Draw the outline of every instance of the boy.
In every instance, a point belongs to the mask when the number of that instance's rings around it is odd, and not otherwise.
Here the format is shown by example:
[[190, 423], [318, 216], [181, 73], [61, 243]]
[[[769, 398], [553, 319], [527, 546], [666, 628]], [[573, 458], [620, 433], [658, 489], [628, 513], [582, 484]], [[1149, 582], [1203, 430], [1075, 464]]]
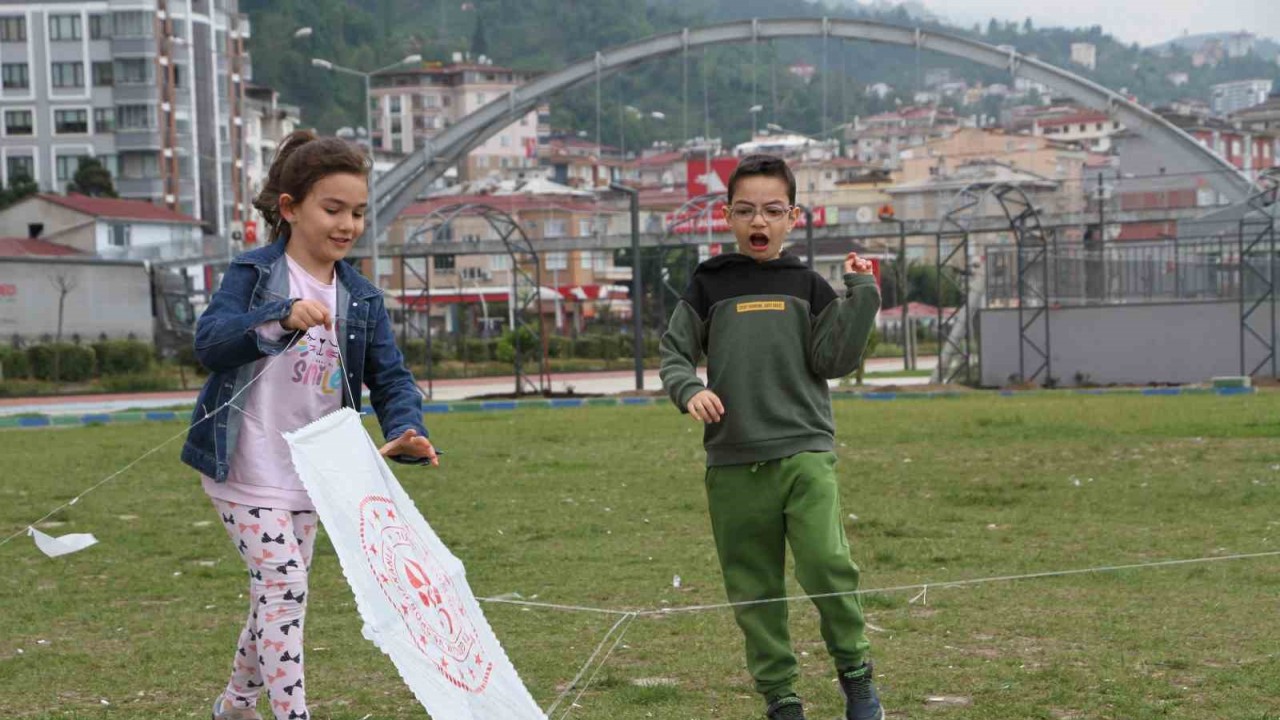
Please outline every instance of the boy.
[[[712, 527], [729, 601], [736, 603], [734, 616], [745, 636], [747, 664], [771, 720], [803, 720], [805, 716], [793, 686], [799, 674], [788, 633], [784, 570], [785, 542], [791, 545], [799, 583], [814, 599], [821, 618], [821, 631], [846, 696], [846, 720], [882, 720], [884, 716], [874, 685], [860, 600], [856, 595], [837, 595], [858, 590], [859, 575], [843, 531], [835, 473], [834, 430], [827, 379], [846, 376], [858, 367], [881, 299], [868, 261], [850, 252], [844, 263], [845, 296], [839, 299], [826, 280], [780, 248], [801, 212], [795, 206], [796, 180], [784, 161], [768, 154], [745, 157], [729, 179], [726, 215], [739, 250], [700, 264], [661, 341], [663, 385], [678, 408], [705, 424], [704, 439], [708, 466], [705, 478]], [[696, 375], [697, 362], [706, 354], [709, 388]]]

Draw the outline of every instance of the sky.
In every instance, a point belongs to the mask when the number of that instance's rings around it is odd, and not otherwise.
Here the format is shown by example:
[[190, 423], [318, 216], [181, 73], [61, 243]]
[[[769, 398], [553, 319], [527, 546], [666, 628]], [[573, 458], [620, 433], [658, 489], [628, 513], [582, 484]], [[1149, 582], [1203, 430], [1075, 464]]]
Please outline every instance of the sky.
[[1196, 33], [1246, 30], [1270, 39], [1280, 39], [1280, 0], [923, 0], [923, 4], [932, 12], [957, 24], [968, 25], [979, 22], [985, 25], [990, 18], [1021, 21], [1029, 15], [1036, 26], [1084, 27], [1100, 24], [1104, 31], [1128, 43], [1137, 42], [1143, 46], [1155, 44], [1181, 36], [1185, 32]]

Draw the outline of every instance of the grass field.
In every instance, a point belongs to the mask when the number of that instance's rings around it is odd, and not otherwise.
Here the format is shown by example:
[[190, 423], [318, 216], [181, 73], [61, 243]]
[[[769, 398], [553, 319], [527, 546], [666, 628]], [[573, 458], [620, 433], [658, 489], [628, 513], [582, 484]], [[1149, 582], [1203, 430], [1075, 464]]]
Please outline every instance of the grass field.
[[[954, 399], [837, 402], [836, 407], [846, 528], [868, 589], [1022, 573], [1280, 550], [1280, 392], [1241, 397], [1038, 394], [1008, 397], [977, 393]], [[1251, 720], [1280, 719], [1280, 556], [929, 590], [927, 605], [909, 603], [914, 591], [874, 593], [865, 598], [882, 695], [892, 718], [1215, 718]], [[699, 431], [670, 407], [592, 408], [430, 416], [433, 438], [450, 453], [440, 471], [398, 468], [399, 477], [447, 544], [466, 563], [474, 592], [618, 609], [642, 609], [722, 602], [723, 592], [705, 511]], [[47, 560], [23, 537], [0, 548], [0, 718], [202, 718], [225, 680], [245, 606], [245, 571], [191, 472], [177, 461], [177, 442], [59, 515], [51, 533], [94, 532], [102, 544], [76, 555]], [[743, 666], [740, 637], [728, 610], [637, 619], [570, 719], [756, 719], [761, 710]], [[425, 717], [386, 658], [360, 637], [360, 623], [331, 547], [323, 537], [317, 547], [307, 627], [308, 693], [315, 719]], [[8, 535], [183, 428], [177, 424], [142, 424], [0, 433], [0, 534]], [[610, 617], [488, 605], [486, 614], [536, 699], [545, 707], [579, 668], [613, 621]], [[792, 633], [804, 666], [800, 684], [812, 717], [832, 719], [840, 706], [811, 605], [792, 604]]]

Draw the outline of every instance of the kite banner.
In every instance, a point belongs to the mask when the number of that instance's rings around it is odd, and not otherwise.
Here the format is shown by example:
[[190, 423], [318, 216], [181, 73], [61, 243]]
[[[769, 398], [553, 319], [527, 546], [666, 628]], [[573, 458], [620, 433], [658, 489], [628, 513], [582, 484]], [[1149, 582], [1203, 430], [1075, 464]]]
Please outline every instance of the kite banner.
[[388, 655], [415, 696], [434, 720], [546, 720], [494, 635], [466, 581], [464, 565], [441, 542], [387, 466], [354, 410], [345, 408], [286, 435], [296, 469], [333, 544], [364, 623], [364, 636]]

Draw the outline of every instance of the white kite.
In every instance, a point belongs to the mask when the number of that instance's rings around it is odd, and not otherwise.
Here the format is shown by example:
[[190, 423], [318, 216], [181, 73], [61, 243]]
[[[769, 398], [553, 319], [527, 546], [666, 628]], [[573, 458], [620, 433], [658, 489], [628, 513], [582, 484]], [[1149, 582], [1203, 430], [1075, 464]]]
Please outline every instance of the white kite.
[[365, 624], [363, 635], [389, 656], [417, 699], [435, 720], [547, 720], [521, 681], [492, 631], [466, 581], [464, 565], [444, 546], [391, 472], [362, 425], [358, 413], [348, 407], [285, 435], [296, 469], [330, 537]]

